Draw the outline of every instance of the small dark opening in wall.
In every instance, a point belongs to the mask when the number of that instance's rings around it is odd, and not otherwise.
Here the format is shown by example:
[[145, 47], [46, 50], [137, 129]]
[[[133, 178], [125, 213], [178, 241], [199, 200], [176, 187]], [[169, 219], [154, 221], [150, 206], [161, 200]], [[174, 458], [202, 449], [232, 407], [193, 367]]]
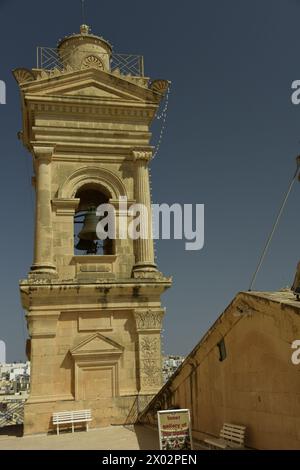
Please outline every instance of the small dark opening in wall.
[[218, 346], [219, 354], [219, 361], [224, 361], [226, 359], [227, 355], [225, 343], [224, 338], [216, 345]]

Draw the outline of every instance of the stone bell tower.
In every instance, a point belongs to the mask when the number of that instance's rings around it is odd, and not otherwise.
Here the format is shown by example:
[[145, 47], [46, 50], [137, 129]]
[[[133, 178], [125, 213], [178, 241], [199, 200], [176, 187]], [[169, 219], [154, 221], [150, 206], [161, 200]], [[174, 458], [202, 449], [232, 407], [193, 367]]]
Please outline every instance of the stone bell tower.
[[[90, 33], [87, 26], [83, 25], [79, 33], [65, 38], [59, 42], [57, 49], [40, 49], [40, 60], [37, 69], [15, 69], [14, 74], [20, 89], [23, 119], [23, 131], [19, 134], [22, 142], [32, 155], [34, 172], [33, 183], [36, 195], [34, 259], [27, 278], [20, 282], [22, 304], [26, 312], [29, 334], [27, 348], [31, 363], [31, 392], [25, 407], [24, 429], [26, 434], [44, 432], [51, 429], [52, 412], [85, 409], [92, 409], [92, 426], [128, 423], [144, 403], [161, 388], [161, 327], [164, 310], [161, 306], [161, 295], [171, 284], [171, 279], [165, 277], [158, 271], [154, 258], [153, 241], [151, 235], [151, 203], [148, 168], [152, 155], [149, 128], [169, 83], [163, 80], [151, 81], [144, 76], [141, 57], [113, 54], [110, 44], [102, 38]], [[81, 228], [78, 241], [75, 221], [83, 221], [88, 211], [102, 203], [111, 204], [115, 209], [115, 227], [129, 220], [128, 212], [119, 207], [120, 198], [131, 204], [140, 203], [148, 208], [148, 237], [141, 239], [118, 237], [102, 247], [102, 251], [77, 251], [82, 245], [97, 244], [95, 240], [85, 239], [88, 230]]]

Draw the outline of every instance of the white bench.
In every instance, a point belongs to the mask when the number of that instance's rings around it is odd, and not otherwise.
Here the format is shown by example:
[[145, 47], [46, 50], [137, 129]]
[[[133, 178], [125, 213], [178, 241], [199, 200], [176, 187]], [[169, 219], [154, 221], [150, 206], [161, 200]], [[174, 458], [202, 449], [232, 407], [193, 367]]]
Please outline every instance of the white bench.
[[93, 420], [92, 419], [91, 414], [91, 410], [81, 410], [77, 411], [71, 411], [57, 412], [53, 413], [53, 425], [56, 425], [57, 433], [58, 436], [59, 432], [59, 427], [60, 425], [71, 424], [72, 426], [72, 432], [74, 432], [74, 424], [81, 423], [86, 423], [86, 431], [88, 431], [88, 423]]
[[245, 435], [246, 427], [242, 425], [238, 425], [230, 423], [224, 423], [222, 428], [220, 432], [220, 438], [211, 438], [205, 439], [205, 443], [209, 445], [210, 448], [219, 448], [223, 449], [230, 448], [243, 448], [244, 446]]

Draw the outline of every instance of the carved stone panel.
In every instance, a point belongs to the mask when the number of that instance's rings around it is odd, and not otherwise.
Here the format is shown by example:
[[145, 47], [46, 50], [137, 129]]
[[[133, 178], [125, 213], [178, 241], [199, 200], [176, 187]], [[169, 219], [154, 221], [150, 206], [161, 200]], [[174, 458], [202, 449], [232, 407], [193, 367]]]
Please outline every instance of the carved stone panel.
[[158, 309], [156, 310], [152, 309], [149, 309], [145, 310], [139, 310], [134, 312], [136, 323], [136, 327], [138, 331], [141, 330], [158, 330], [160, 331], [162, 327], [162, 320], [164, 313], [164, 309]]
[[161, 351], [160, 334], [141, 334], [139, 338], [140, 368], [140, 379], [141, 391], [154, 391], [159, 389], [162, 383], [162, 376]]

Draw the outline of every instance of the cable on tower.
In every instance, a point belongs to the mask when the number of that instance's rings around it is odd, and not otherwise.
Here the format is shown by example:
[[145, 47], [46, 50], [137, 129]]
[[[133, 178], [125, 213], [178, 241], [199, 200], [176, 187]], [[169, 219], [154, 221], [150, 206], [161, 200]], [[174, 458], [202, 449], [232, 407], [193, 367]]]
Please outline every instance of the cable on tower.
[[296, 163], [297, 167], [295, 172], [290, 183], [287, 191], [285, 195], [274, 223], [270, 234], [267, 240], [262, 253], [260, 257], [259, 262], [255, 271], [252, 277], [248, 291], [251, 291], [255, 282], [258, 273], [262, 265], [268, 250], [281, 217], [292, 189], [300, 168], [300, 155], [296, 159]]

